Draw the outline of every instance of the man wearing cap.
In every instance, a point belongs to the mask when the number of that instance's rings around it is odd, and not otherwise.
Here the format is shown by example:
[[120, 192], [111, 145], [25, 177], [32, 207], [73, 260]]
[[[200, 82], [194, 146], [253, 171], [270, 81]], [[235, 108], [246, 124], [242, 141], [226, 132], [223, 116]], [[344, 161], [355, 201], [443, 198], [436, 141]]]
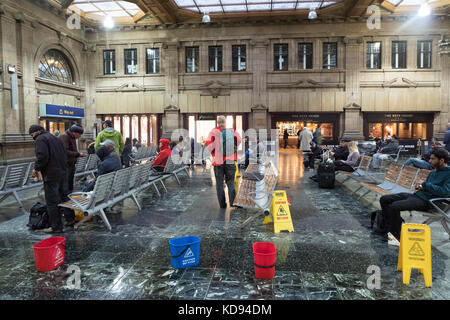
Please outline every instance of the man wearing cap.
[[[97, 177], [101, 175], [113, 172], [121, 169], [122, 167], [120, 156], [114, 151], [115, 147], [115, 143], [111, 140], [107, 140], [102, 142], [96, 152], [97, 155], [101, 161], [98, 166], [97, 171]], [[83, 192], [88, 192], [94, 189], [96, 179], [92, 179], [88, 181], [83, 189]]]
[[72, 210], [58, 207], [59, 204], [68, 200], [67, 171], [67, 158], [64, 146], [61, 140], [48, 132], [41, 125], [32, 125], [29, 129], [29, 134], [35, 141], [35, 146], [36, 160], [34, 164], [33, 177], [38, 177], [38, 171], [42, 174], [45, 197], [49, 218], [50, 227], [43, 231], [47, 233], [59, 233], [63, 232], [63, 226], [61, 217], [61, 213], [64, 213], [67, 225], [73, 224], [74, 218], [74, 214]]
[[68, 176], [68, 189], [70, 194], [73, 190], [74, 179], [75, 171], [75, 165], [79, 157], [84, 157], [87, 155], [84, 153], [80, 153], [77, 148], [76, 140], [83, 134], [84, 130], [80, 125], [74, 124], [65, 132], [59, 135], [62, 142], [66, 151], [67, 158]]
[[352, 141], [351, 138], [345, 137], [343, 138], [342, 138], [338, 147], [333, 148], [332, 153], [331, 151], [331, 156], [333, 156], [335, 161], [341, 160], [343, 161], [347, 160], [347, 159], [349, 155], [349, 151], [348, 146], [351, 141]]
[[399, 146], [398, 137], [395, 135], [391, 136], [393, 137], [387, 136], [386, 138], [386, 142], [384, 146], [381, 146], [379, 151], [373, 155], [372, 160], [372, 166], [375, 170], [376, 169], [380, 168], [381, 161], [384, 160], [389, 159], [390, 155], [391, 154], [395, 154], [398, 152]]
[[114, 142], [115, 146], [115, 151], [118, 155], [122, 154], [124, 147], [124, 141], [122, 136], [120, 132], [114, 129], [111, 120], [107, 120], [102, 122], [103, 130], [99, 133], [97, 137], [94, 146], [96, 151], [99, 148], [100, 144], [106, 140], [111, 140]]

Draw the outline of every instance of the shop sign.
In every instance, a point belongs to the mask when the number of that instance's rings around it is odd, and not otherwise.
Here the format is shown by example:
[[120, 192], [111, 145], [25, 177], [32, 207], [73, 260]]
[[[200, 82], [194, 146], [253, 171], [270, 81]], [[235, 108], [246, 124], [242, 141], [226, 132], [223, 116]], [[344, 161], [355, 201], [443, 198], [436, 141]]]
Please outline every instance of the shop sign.
[[76, 118], [80, 119], [84, 118], [84, 109], [80, 108], [65, 106], [50, 104], [40, 104], [39, 107], [39, 115], [42, 117], [47, 117], [70, 118]]
[[387, 122], [409, 122], [414, 118], [414, 114], [385, 114], [385, 118]]

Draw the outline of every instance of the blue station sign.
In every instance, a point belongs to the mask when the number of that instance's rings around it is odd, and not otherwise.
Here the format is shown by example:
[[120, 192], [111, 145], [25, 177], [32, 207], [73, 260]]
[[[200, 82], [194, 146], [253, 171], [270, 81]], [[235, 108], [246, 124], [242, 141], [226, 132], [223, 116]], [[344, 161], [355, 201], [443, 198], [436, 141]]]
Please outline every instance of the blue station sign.
[[40, 104], [39, 107], [39, 115], [42, 117], [48, 117], [71, 118], [75, 118], [80, 119], [84, 118], [84, 109], [80, 108], [65, 106], [50, 104]]

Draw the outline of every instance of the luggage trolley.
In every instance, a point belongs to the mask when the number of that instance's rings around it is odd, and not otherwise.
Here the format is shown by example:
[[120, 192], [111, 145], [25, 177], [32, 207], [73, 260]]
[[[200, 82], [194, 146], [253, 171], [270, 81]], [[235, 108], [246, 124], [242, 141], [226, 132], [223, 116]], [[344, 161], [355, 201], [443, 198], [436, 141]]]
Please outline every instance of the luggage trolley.
[[262, 210], [247, 219], [241, 224], [241, 228], [243, 228], [262, 214], [266, 216], [270, 215], [270, 210], [273, 194], [278, 178], [278, 171], [272, 161], [268, 161], [263, 164], [250, 164], [240, 179], [238, 191], [234, 201], [234, 205], [245, 208], [256, 209], [260, 209]]

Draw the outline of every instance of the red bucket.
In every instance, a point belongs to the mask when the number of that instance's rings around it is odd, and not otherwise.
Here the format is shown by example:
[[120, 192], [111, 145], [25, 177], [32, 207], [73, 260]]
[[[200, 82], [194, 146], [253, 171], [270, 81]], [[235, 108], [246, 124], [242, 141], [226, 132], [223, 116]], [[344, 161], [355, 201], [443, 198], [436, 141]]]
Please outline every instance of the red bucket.
[[259, 279], [272, 279], [274, 276], [275, 268], [276, 252], [276, 248], [274, 244], [270, 242], [253, 242], [253, 248], [255, 267], [255, 277]]
[[33, 245], [35, 257], [36, 270], [40, 271], [50, 271], [55, 269], [59, 267], [64, 262], [65, 254], [65, 237], [51, 237], [41, 241], [38, 243]]

